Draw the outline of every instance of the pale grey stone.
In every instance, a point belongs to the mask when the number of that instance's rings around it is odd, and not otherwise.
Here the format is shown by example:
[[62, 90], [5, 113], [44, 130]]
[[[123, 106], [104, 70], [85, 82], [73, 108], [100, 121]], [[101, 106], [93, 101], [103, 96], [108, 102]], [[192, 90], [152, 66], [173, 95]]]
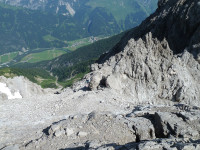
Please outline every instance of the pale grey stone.
[[54, 133], [55, 136], [58, 137], [64, 135], [65, 135], [65, 131], [63, 130], [56, 130]]
[[65, 132], [66, 130], [66, 135], [69, 136], [71, 136], [74, 132], [75, 131], [71, 128], [66, 128]]
[[85, 137], [89, 134], [86, 132], [80, 131], [80, 133], [79, 131], [77, 135], [80, 137]]

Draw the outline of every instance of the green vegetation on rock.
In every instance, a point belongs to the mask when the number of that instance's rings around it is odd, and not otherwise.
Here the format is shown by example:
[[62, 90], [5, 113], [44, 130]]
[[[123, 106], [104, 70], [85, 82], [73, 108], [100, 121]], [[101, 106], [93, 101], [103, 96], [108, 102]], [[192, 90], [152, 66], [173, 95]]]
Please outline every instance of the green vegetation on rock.
[[13, 60], [18, 54], [18, 52], [14, 52], [10, 53], [4, 54], [0, 56], [0, 64], [3, 63], [9, 62]]

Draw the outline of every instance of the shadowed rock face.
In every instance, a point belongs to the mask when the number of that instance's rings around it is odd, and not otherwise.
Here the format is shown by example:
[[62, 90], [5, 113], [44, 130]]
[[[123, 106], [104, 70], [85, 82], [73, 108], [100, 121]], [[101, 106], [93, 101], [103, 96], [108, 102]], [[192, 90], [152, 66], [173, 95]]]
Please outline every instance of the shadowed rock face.
[[123, 92], [132, 96], [134, 100], [142, 102], [146, 101], [167, 100], [178, 102], [182, 102], [195, 105], [199, 105], [200, 93], [200, 66], [198, 62], [199, 58], [198, 58], [200, 50], [200, 8], [198, 0], [191, 1], [189, 0], [164, 0], [159, 2], [157, 11], [144, 21], [139, 27], [135, 28], [126, 34], [122, 39], [111, 51], [104, 55], [98, 60], [99, 64], [94, 64], [92, 67], [93, 72], [89, 78], [90, 82], [90, 88], [95, 89], [101, 87], [103, 82], [103, 86]]

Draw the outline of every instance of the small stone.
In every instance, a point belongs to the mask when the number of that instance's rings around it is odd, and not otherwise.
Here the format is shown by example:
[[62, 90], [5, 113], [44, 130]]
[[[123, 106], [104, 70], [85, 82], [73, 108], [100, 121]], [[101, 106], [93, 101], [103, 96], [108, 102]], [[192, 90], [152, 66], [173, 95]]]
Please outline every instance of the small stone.
[[84, 126], [79, 126], [80, 129], [84, 128], [82, 127]]
[[59, 129], [60, 129], [60, 125], [56, 124], [56, 125], [51, 126], [52, 131], [54, 132]]
[[35, 149], [39, 149], [40, 148], [37, 144], [35, 147]]
[[76, 115], [74, 116], [70, 116], [71, 119], [74, 120], [72, 119], [77, 119], [79, 117]]
[[74, 117], [73, 115], [73, 119], [77, 119], [78, 117], [76, 114]]
[[54, 134], [52, 133], [56, 133], [54, 132], [60, 129], [60, 125], [58, 124], [54, 124], [56, 125], [52, 125], [48, 131], [49, 135]]
[[63, 130], [59, 130], [57, 131], [53, 134], [57, 137], [61, 136], [65, 134], [65, 131]]
[[86, 137], [88, 135], [87, 132], [84, 132], [80, 131], [79, 133], [78, 131], [78, 136], [81, 137]]
[[97, 149], [97, 148], [101, 146], [101, 143], [100, 143], [96, 141], [92, 141], [90, 142], [89, 143], [89, 148]]
[[67, 136], [71, 136], [74, 132], [72, 128], [67, 128], [66, 130], [66, 134]]

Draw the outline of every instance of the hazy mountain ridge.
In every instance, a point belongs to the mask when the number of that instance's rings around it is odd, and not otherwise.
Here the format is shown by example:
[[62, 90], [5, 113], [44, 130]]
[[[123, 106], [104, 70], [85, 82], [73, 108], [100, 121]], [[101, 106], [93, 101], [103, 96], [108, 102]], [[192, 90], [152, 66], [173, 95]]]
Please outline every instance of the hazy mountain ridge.
[[[34, 10], [40, 10], [45, 12], [49, 12], [55, 14], [60, 14], [66, 16], [70, 16], [76, 20], [79, 20], [80, 23], [86, 23], [87, 25], [91, 24], [93, 21], [93, 19], [89, 17], [92, 15], [97, 17], [96, 13], [96, 9], [101, 9], [106, 12], [106, 15], [110, 15], [115, 18], [114, 19], [118, 25], [120, 29], [121, 30], [125, 30], [134, 26], [138, 25], [143, 19], [149, 15], [154, 11], [155, 11], [156, 7], [157, 0], [150, 0], [140, 1], [136, 0], [132, 1], [128, 0], [118, 1], [120, 0], [108, 1], [104, 1], [97, 0], [93, 1], [89, 0], [55, 0], [57, 1], [51, 0], [46, 0], [42, 1], [38, 0], [29, 1], [25, 0], [14, 1], [4, 0], [0, 0], [0, 2], [14, 6], [18, 6]], [[111, 22], [112, 24], [112, 21], [106, 20], [107, 22]], [[132, 22], [130, 22], [130, 17], [132, 20]], [[133, 14], [137, 13], [137, 15]]]
[[[54, 13], [58, 13], [60, 14], [74, 16], [76, 12], [78, 12], [82, 7], [91, 6], [87, 3], [93, 2], [96, 3], [96, 7], [100, 7], [103, 5], [99, 4], [103, 2], [99, 0], [92, 1], [90, 0], [19, 0], [15, 1], [9, 0], [0, 0], [0, 2], [3, 2], [4, 4], [8, 4], [13, 6], [22, 7], [34, 10], [39, 10], [48, 11]], [[157, 0], [143, 0], [137, 1], [139, 0], [134, 0], [134, 2], [136, 2], [147, 8], [146, 9], [148, 13], [152, 13], [150, 11], [155, 9], [156, 6], [155, 5], [157, 2]], [[114, 4], [112, 3], [122, 6], [120, 7], [125, 7], [128, 5], [125, 3], [129, 3], [129, 0], [120, 0], [122, 1], [116, 0], [112, 0], [114, 1], [107, 1], [108, 4]], [[106, 5], [103, 0], [104, 6]], [[114, 5], [109, 5], [112, 6]]]

